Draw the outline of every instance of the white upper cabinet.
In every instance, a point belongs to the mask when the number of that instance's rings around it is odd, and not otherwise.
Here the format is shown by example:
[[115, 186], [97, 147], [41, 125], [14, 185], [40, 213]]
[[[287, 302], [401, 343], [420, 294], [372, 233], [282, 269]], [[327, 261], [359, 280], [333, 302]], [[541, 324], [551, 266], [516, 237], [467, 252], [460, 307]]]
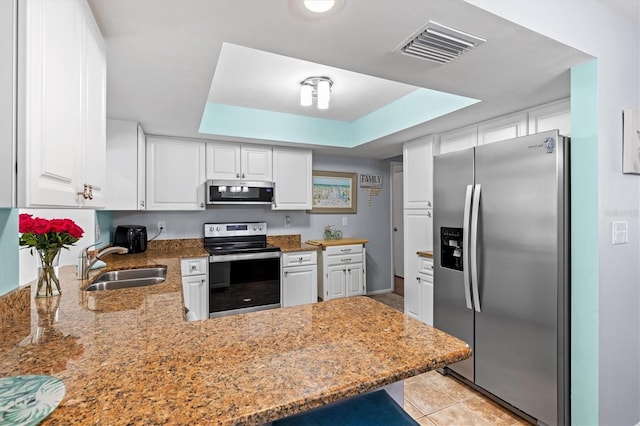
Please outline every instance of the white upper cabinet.
[[429, 137], [419, 140], [405, 143], [403, 149], [403, 180], [404, 192], [403, 197], [405, 209], [425, 209], [433, 207], [433, 137]]
[[273, 210], [310, 210], [312, 207], [312, 150], [294, 149], [275, 147], [273, 150], [273, 178], [275, 185], [275, 197], [273, 206]]
[[272, 148], [268, 147], [214, 142], [208, 142], [206, 145], [206, 176], [207, 180], [215, 180], [219, 179], [228, 180], [263, 181], [273, 181], [272, 160]]
[[107, 167], [109, 171], [107, 178], [108, 195], [106, 205], [107, 210], [145, 210], [146, 154], [146, 147], [145, 134], [139, 124], [133, 121], [115, 120], [109, 119], [107, 123]]
[[105, 147], [106, 51], [104, 42], [89, 8], [84, 0], [63, 1], [29, 1], [19, 3], [18, 92], [18, 207], [58, 206], [83, 207], [104, 207], [105, 169]]
[[549, 104], [533, 109], [529, 111], [529, 124], [528, 126], [529, 134], [532, 134], [555, 129], [559, 129], [561, 135], [567, 136], [571, 136], [571, 119], [570, 100], [567, 99]]
[[146, 192], [147, 210], [205, 210], [205, 146], [204, 142], [155, 137], [147, 137], [146, 154], [146, 165], [147, 169], [146, 182]]
[[439, 138], [439, 148], [435, 154], [441, 154], [463, 150], [469, 148], [476, 147], [478, 140], [478, 133], [477, 126], [473, 126], [454, 130], [440, 135]]
[[478, 145], [481, 145], [503, 140], [515, 138], [521, 136], [527, 135], [527, 113], [525, 112], [499, 118], [479, 125], [478, 128]]

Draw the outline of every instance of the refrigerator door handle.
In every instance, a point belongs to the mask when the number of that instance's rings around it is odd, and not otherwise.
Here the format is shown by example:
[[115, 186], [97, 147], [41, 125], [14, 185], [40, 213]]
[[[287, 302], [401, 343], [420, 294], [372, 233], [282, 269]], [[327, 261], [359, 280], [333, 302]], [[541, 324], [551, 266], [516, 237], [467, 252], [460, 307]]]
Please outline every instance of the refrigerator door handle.
[[473, 294], [473, 304], [476, 312], [481, 312], [481, 307], [479, 294], [478, 277], [477, 249], [478, 233], [478, 227], [479, 207], [481, 195], [481, 187], [480, 183], [475, 185], [473, 200], [472, 204], [471, 229], [470, 254], [471, 274], [471, 286]]
[[470, 269], [469, 266], [469, 228], [470, 220], [473, 189], [473, 185], [467, 185], [464, 208], [463, 227], [463, 257], [462, 257], [465, 299], [467, 308], [471, 310], [473, 309], [471, 295]]

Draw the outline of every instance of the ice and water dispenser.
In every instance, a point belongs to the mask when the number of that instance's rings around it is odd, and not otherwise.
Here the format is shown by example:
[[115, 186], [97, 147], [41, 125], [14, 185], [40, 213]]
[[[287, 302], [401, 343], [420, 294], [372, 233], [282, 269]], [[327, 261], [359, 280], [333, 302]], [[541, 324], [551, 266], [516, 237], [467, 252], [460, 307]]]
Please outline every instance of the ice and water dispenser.
[[463, 269], [462, 257], [463, 253], [462, 243], [463, 237], [463, 228], [456, 228], [442, 227], [440, 230], [441, 252], [441, 267], [456, 270], [462, 271]]

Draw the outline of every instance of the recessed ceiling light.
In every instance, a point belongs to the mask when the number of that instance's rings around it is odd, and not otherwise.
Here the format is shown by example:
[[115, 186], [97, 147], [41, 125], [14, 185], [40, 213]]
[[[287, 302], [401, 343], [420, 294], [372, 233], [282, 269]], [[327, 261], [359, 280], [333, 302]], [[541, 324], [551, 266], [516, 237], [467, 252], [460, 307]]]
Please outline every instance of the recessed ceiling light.
[[335, 4], [335, 0], [304, 0], [304, 4], [307, 9], [315, 13], [324, 13], [328, 11], [333, 8]]

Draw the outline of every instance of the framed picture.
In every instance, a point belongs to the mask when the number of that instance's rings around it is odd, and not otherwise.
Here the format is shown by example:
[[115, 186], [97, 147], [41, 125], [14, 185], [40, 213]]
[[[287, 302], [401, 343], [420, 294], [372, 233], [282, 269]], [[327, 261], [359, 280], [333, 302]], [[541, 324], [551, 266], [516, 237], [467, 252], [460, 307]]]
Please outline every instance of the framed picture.
[[346, 173], [340, 172], [318, 171], [312, 171], [312, 208], [311, 213], [357, 213], [357, 173]]
[[623, 173], [632, 174], [640, 174], [640, 111], [628, 109], [623, 111]]

